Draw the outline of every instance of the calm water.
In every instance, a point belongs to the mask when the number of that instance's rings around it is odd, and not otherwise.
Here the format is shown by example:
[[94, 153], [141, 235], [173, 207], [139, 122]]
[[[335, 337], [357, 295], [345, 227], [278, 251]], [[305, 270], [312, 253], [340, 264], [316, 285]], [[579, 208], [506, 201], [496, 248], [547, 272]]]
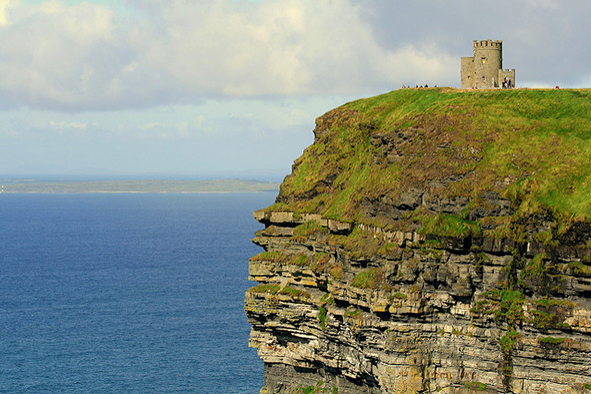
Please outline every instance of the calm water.
[[72, 194], [60, 195], [38, 194], [0, 195], [0, 392], [14, 393], [103, 392], [133, 392], [258, 393], [263, 383], [263, 366], [255, 351], [246, 346], [250, 329], [243, 311], [244, 293], [251, 284], [247, 279], [248, 258], [262, 250], [249, 241], [261, 226], [251, 218], [253, 211], [271, 204], [276, 193], [246, 194]]

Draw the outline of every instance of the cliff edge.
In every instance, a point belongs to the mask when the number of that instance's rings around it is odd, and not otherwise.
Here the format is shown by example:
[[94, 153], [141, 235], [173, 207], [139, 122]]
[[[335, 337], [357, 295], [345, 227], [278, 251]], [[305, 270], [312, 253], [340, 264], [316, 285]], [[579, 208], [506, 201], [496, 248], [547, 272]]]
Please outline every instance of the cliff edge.
[[246, 292], [245, 310], [252, 328], [249, 345], [256, 348], [265, 365], [265, 384], [260, 393], [330, 392], [335, 393], [509, 393], [591, 393], [591, 90], [506, 90], [464, 91], [449, 89], [405, 89], [343, 105], [316, 120], [315, 141], [294, 164], [273, 205], [253, 214], [266, 227], [252, 240], [266, 250], [249, 260], [249, 278], [259, 283]]

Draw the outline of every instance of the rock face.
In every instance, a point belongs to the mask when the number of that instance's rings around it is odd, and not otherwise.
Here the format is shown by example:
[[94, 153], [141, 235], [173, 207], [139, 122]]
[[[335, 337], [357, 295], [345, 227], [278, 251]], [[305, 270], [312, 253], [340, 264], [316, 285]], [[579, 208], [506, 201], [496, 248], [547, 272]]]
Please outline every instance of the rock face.
[[[401, 118], [405, 127], [392, 127], [392, 122], [371, 122], [378, 116], [372, 112], [369, 120], [359, 118], [359, 110], [345, 107], [317, 119], [315, 144], [294, 165], [294, 173], [287, 177], [275, 205], [255, 213], [255, 219], [266, 225], [252, 240], [265, 251], [249, 259], [249, 276], [259, 284], [246, 292], [245, 310], [252, 328], [249, 345], [256, 348], [265, 365], [265, 384], [260, 393], [334, 392], [342, 393], [474, 393], [591, 393], [591, 226], [585, 214], [572, 217], [548, 205], [535, 205], [522, 194], [510, 192], [518, 178], [514, 173], [498, 173], [481, 184], [472, 182], [464, 189], [466, 179], [483, 177], [489, 169], [483, 165], [494, 142], [489, 134], [476, 138], [474, 130], [465, 128], [466, 117], [450, 118], [443, 122], [409, 122], [410, 115]], [[331, 143], [341, 129], [361, 133], [366, 144], [350, 148], [366, 150], [362, 165], [342, 179], [342, 173], [357, 165], [350, 155], [337, 160], [323, 157], [336, 149]], [[373, 189], [364, 184], [362, 194], [355, 190], [354, 173], [368, 167], [396, 172], [396, 181]], [[440, 152], [448, 163], [436, 171], [428, 168], [420, 174], [404, 175], [410, 161], [422, 166], [430, 162], [417, 157], [417, 152]], [[442, 130], [465, 129], [472, 145], [453, 148]], [[448, 162], [455, 154], [475, 164], [451, 171]], [[295, 188], [299, 178], [306, 179], [305, 187]], [[311, 164], [315, 159], [324, 163], [318, 170]], [[342, 193], [354, 197], [329, 199]], [[423, 94], [444, 94], [438, 91]]]

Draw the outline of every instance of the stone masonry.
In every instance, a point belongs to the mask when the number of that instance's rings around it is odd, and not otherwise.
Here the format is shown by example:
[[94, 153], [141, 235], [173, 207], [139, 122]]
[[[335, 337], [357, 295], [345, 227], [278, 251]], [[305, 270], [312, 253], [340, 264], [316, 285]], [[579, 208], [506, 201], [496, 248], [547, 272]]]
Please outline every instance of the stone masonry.
[[515, 87], [515, 69], [503, 69], [502, 64], [502, 40], [494, 41], [489, 39], [481, 41], [473, 40], [473, 57], [461, 57], [461, 88], [465, 89], [476, 88], [501, 88], [499, 87], [511, 88]]

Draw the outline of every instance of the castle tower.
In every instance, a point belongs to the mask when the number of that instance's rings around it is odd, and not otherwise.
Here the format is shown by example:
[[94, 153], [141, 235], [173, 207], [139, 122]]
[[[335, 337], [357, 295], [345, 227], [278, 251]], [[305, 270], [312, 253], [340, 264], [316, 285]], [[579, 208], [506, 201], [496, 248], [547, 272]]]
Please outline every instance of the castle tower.
[[502, 68], [502, 41], [494, 41], [489, 40], [485, 41], [473, 41], [474, 55], [475, 86], [481, 88], [487, 87], [490, 88], [499, 87], [498, 74], [498, 70]]
[[503, 86], [503, 82], [506, 78], [512, 82], [510, 87], [514, 87], [514, 82], [515, 70], [503, 70], [502, 65], [502, 40], [495, 41], [489, 40], [480, 41], [473, 40], [473, 57], [461, 57], [461, 88], [497, 88]]

